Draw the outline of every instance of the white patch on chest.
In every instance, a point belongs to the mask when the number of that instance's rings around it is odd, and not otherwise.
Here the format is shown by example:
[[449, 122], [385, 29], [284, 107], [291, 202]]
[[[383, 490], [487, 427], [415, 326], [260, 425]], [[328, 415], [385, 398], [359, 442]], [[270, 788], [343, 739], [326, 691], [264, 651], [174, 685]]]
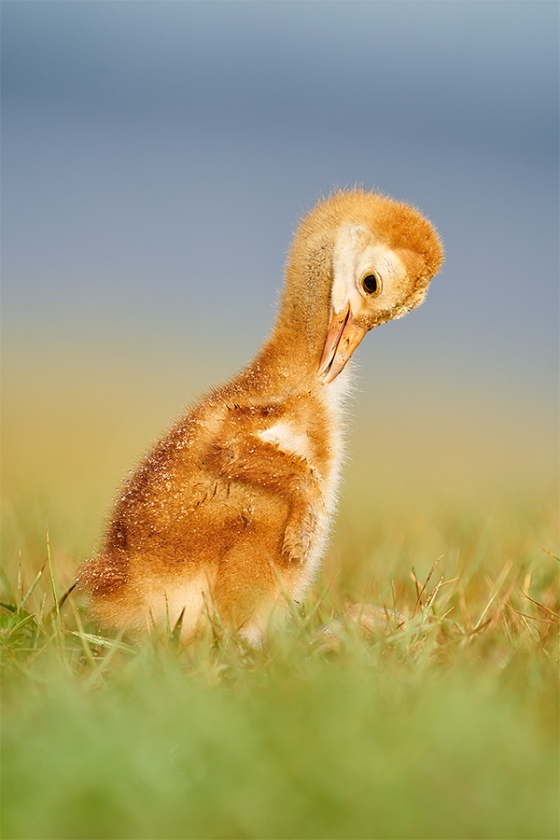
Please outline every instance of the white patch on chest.
[[344, 429], [344, 416], [353, 383], [352, 371], [353, 365], [350, 361], [344, 369], [333, 382], [323, 387], [320, 392], [322, 400], [329, 414], [329, 433], [330, 437], [329, 446], [331, 457], [329, 476], [326, 483], [325, 494], [328, 512], [332, 512], [336, 506], [336, 500], [345, 448]]
[[262, 431], [258, 432], [258, 436], [264, 441], [275, 445], [284, 452], [295, 455], [306, 460], [310, 460], [311, 456], [311, 448], [308, 434], [287, 421], [280, 420], [269, 428]]
[[327, 411], [328, 445], [330, 456], [327, 472], [324, 478], [322, 487], [323, 505], [322, 511], [317, 511], [315, 537], [304, 568], [299, 579], [292, 592], [292, 596], [297, 600], [302, 598], [318, 572], [326, 546], [331, 518], [336, 507], [340, 476], [344, 455], [344, 408], [352, 385], [351, 362], [333, 382], [321, 387], [320, 393], [321, 399]]

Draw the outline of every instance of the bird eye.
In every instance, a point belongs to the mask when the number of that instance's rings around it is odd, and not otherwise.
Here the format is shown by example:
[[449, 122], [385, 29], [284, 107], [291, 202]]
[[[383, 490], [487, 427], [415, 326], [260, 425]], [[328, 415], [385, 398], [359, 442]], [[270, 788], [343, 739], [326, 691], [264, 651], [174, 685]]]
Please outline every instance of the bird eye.
[[369, 295], [376, 295], [380, 293], [382, 287], [381, 280], [375, 275], [371, 273], [367, 273], [362, 279], [361, 284], [365, 292]]

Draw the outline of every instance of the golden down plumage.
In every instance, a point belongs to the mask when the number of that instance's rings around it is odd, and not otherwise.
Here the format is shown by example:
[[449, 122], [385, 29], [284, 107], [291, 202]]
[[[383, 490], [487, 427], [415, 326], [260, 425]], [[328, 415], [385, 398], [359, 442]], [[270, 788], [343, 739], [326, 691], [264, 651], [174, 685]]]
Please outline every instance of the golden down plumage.
[[419, 305], [444, 256], [434, 227], [411, 206], [359, 189], [337, 192], [321, 202], [301, 221], [291, 248], [278, 318], [270, 337], [253, 362], [229, 382], [212, 392], [185, 415], [155, 447], [122, 488], [99, 552], [79, 569], [78, 586], [89, 593], [94, 614], [102, 623], [137, 635], [151, 628], [173, 627], [179, 620], [183, 639], [188, 639], [217, 615], [222, 623], [238, 628], [251, 644], [260, 644], [273, 614], [283, 616], [286, 594], [296, 600], [303, 596], [319, 566], [334, 506], [342, 453], [341, 413], [349, 376], [346, 362], [366, 331]]

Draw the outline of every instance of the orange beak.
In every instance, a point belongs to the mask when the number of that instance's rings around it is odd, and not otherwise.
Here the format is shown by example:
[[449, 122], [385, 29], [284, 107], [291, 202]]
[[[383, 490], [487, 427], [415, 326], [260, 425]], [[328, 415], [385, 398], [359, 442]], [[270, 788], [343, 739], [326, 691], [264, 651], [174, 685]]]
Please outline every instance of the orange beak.
[[353, 321], [350, 307], [348, 303], [346, 308], [339, 313], [333, 313], [319, 366], [318, 374], [324, 384], [331, 383], [342, 370], [368, 330], [368, 327]]

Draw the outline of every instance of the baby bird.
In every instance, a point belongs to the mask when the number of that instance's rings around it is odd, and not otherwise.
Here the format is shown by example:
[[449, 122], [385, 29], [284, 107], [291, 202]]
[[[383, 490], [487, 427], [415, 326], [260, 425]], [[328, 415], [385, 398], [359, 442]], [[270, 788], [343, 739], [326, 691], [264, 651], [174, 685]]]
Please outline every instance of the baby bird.
[[288, 599], [300, 600], [318, 572], [335, 503], [343, 449], [341, 418], [349, 381], [348, 360], [368, 330], [402, 316], [423, 302], [429, 283], [443, 261], [442, 247], [434, 228], [415, 208], [380, 195], [357, 189], [336, 192], [320, 202], [301, 222], [290, 251], [280, 309], [272, 334], [252, 363], [222, 387], [214, 390], [186, 414], [155, 447], [125, 484], [98, 554], [81, 566], [77, 586], [89, 592], [95, 617], [102, 623], [137, 636], [146, 630], [178, 627], [182, 640], [190, 640], [212, 620], [237, 630], [253, 647], [262, 644], [273, 614], [284, 616]]

